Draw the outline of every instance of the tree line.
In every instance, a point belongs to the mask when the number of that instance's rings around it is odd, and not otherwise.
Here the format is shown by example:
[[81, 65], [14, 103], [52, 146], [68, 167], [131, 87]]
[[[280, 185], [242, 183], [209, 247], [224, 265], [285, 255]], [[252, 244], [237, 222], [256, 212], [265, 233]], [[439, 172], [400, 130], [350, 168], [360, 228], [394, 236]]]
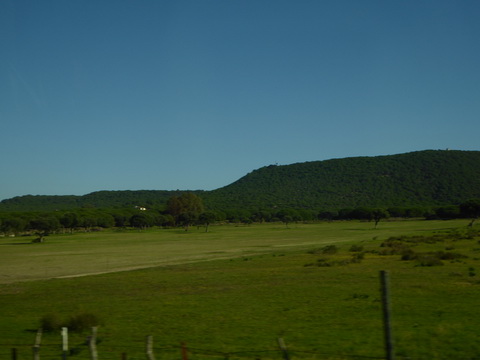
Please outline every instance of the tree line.
[[93, 231], [109, 228], [130, 228], [146, 229], [154, 226], [163, 227], [169, 227], [184, 226], [187, 231], [189, 226], [200, 221], [207, 226], [218, 218], [217, 214], [205, 210], [201, 198], [193, 193], [184, 193], [180, 196], [173, 196], [169, 198], [165, 206], [156, 208], [147, 208], [143, 206], [136, 206], [121, 208], [106, 209], [84, 208], [61, 211], [35, 212], [0, 212], [0, 231], [4, 236], [15, 235], [25, 233], [38, 235], [37, 241], [42, 242], [45, 236], [56, 232]]
[[336, 210], [318, 210], [289, 208], [277, 209], [240, 209], [210, 210], [205, 208], [201, 197], [193, 193], [183, 193], [181, 196], [171, 196], [162, 208], [146, 208], [142, 206], [127, 208], [101, 209], [86, 208], [63, 211], [37, 212], [8, 212], [0, 213], [0, 233], [7, 237], [21, 234], [38, 235], [35, 241], [42, 242], [46, 236], [52, 233], [82, 231], [96, 231], [109, 228], [134, 228], [144, 230], [153, 227], [161, 227], [166, 228], [183, 227], [187, 232], [191, 226], [203, 226], [207, 232], [209, 225], [216, 222], [245, 224], [269, 222], [282, 222], [286, 225], [296, 222], [304, 222], [346, 220], [362, 220], [375, 222], [375, 227], [382, 219], [391, 218], [410, 218], [443, 219], [466, 218], [471, 219], [471, 226], [480, 216], [480, 199], [473, 199], [457, 205], [443, 206], [434, 208], [416, 207], [399, 207], [381, 208], [359, 207]]

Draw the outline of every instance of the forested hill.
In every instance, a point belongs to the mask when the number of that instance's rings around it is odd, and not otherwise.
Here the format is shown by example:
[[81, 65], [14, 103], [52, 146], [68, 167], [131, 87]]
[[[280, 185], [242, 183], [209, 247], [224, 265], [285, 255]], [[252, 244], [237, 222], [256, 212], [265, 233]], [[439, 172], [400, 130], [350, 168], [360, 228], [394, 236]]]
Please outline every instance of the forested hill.
[[254, 171], [228, 186], [209, 192], [208, 200], [211, 204], [222, 208], [235, 207], [278, 207], [336, 209], [361, 206], [376, 207], [457, 204], [471, 198], [480, 198], [480, 151], [427, 150], [396, 155], [369, 157], [357, 157], [300, 163], [281, 166], [270, 165]]
[[[357, 157], [300, 163], [279, 166], [271, 165], [253, 171], [232, 184], [213, 191], [193, 191], [203, 199], [206, 207], [214, 210], [231, 209], [288, 208], [335, 209], [354, 207], [428, 206], [457, 204], [472, 198], [480, 198], [480, 151], [427, 150], [396, 155], [369, 157]], [[143, 191], [100, 191], [82, 196], [36, 196], [28, 195], [0, 201], [0, 211], [62, 210], [83, 207], [101, 208], [143, 206], [150, 207], [162, 207], [171, 196], [178, 196], [182, 191], [141, 190]]]
[[[68, 195], [64, 196], [38, 195], [29, 195], [16, 197], [4, 200], [0, 202], [0, 211], [45, 211], [62, 210], [78, 208], [110, 208], [133, 207], [138, 206], [147, 207], [158, 206], [166, 203], [169, 198], [173, 196], [178, 196], [184, 191], [141, 190], [129, 191], [99, 191], [81, 196]], [[203, 191], [191, 191], [202, 197]]]

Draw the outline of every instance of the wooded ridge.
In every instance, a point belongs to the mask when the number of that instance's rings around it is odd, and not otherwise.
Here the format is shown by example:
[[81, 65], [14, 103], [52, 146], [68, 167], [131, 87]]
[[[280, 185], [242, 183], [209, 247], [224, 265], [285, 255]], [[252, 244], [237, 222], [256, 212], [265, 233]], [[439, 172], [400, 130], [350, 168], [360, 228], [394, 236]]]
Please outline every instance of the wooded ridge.
[[41, 211], [62, 210], [86, 207], [103, 208], [140, 206], [151, 207], [162, 207], [170, 197], [179, 195], [185, 192], [192, 192], [201, 197], [206, 207], [213, 210], [232, 209], [290, 208], [307, 209], [339, 209], [351, 207], [433, 206], [457, 204], [472, 198], [480, 198], [480, 151], [440, 150], [427, 150], [401, 154], [370, 157], [355, 157], [298, 163], [287, 165], [270, 165], [255, 170], [229, 185], [212, 191], [191, 190], [176, 190], [100, 191], [81, 196], [71, 196], [26, 195], [0, 201], [0, 211]]

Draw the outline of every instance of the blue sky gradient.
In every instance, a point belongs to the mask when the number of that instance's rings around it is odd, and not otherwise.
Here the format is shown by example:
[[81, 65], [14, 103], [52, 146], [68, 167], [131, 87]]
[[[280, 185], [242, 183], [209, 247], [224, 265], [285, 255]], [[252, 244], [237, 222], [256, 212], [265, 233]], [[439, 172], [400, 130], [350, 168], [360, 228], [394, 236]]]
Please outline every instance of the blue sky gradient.
[[0, 199], [29, 194], [54, 195], [80, 195], [99, 190], [137, 190], [214, 189], [225, 186], [257, 168], [275, 163], [282, 164], [357, 156], [375, 156], [429, 149], [479, 150], [480, 118], [480, 1], [380, 1], [372, 0], [298, 1], [266, 0], [124, 1], [5, 0], [0, 3], [0, 121], [2, 136], [0, 143]]

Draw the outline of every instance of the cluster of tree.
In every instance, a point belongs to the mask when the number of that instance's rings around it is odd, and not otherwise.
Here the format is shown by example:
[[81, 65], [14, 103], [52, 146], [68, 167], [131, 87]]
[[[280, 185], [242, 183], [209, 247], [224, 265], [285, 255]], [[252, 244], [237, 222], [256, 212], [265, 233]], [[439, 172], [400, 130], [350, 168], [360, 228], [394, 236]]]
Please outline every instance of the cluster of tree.
[[26, 233], [34, 233], [38, 235], [38, 241], [43, 241], [44, 237], [51, 233], [60, 232], [71, 232], [75, 230], [90, 231], [97, 229], [114, 227], [123, 228], [129, 227], [144, 229], [155, 226], [162, 227], [183, 227], [187, 231], [191, 225], [204, 226], [207, 232], [210, 224], [217, 222], [241, 223], [246, 224], [268, 222], [282, 222], [287, 225], [294, 222], [331, 221], [336, 220], [362, 220], [375, 222], [375, 226], [383, 219], [392, 217], [397, 218], [413, 218], [440, 219], [467, 218], [471, 219], [471, 226], [480, 216], [480, 199], [473, 199], [457, 205], [443, 206], [434, 208], [416, 207], [402, 207], [380, 208], [363, 207], [347, 208], [339, 210], [317, 210], [286, 208], [282, 209], [262, 209], [258, 210], [236, 209], [228, 209], [221, 211], [206, 210], [202, 200], [199, 196], [193, 193], [183, 193], [179, 196], [171, 196], [162, 208], [144, 210], [143, 207], [116, 209], [80, 209], [68, 211], [40, 212], [6, 212], [0, 213], [0, 233], [7, 235]]
[[390, 218], [414, 218], [437, 219], [469, 218], [474, 219], [479, 217], [480, 199], [473, 199], [459, 205], [455, 205], [435, 207], [424, 207], [420, 206], [406, 207], [391, 207], [387, 208], [377, 207], [363, 207], [345, 208], [338, 210], [316, 210], [287, 208], [279, 210], [256, 210], [234, 209], [218, 212], [223, 220], [231, 222], [241, 222], [245, 223], [258, 222], [276, 222], [281, 221], [285, 223], [297, 222], [345, 220], [363, 220], [372, 221], [377, 224], [381, 219]]
[[447, 219], [466, 218], [471, 219], [470, 226], [472, 226], [476, 220], [480, 218], [480, 199], [471, 199], [464, 202], [457, 206], [455, 205], [439, 207], [436, 208], [434, 213], [426, 217], [429, 219]]
[[203, 224], [207, 226], [217, 218], [216, 214], [204, 210], [201, 198], [193, 193], [184, 193], [180, 196], [173, 196], [168, 200], [167, 204], [157, 208], [147, 208], [138, 206], [125, 208], [109, 209], [82, 208], [63, 211], [35, 212], [0, 212], [0, 233], [7, 235], [16, 235], [21, 233], [38, 234], [38, 241], [43, 241], [44, 237], [52, 233], [61, 232], [73, 232], [74, 230], [91, 231], [96, 229], [117, 227], [121, 228], [130, 227], [144, 229], [155, 226], [164, 227], [185, 226], [186, 231], [191, 224]]

